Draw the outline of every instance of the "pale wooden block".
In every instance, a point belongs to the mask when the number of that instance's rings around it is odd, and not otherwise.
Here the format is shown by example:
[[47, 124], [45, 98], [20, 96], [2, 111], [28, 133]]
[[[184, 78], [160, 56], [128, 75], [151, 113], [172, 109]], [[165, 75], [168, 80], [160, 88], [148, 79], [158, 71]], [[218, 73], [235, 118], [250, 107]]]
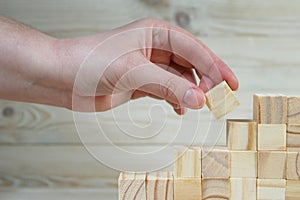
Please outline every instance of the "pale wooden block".
[[214, 200], [221, 199], [225, 200], [226, 199], [228, 200], [229, 198], [229, 179], [202, 179], [202, 199], [209, 200]]
[[215, 117], [217, 119], [218, 119], [224, 116], [228, 113], [232, 111], [240, 105], [239, 101], [238, 100], [231, 89], [226, 82], [227, 81], [224, 81], [219, 84], [210, 90], [205, 94], [206, 98], [206, 103], [208, 107]]
[[298, 180], [287, 180], [286, 191], [286, 200], [299, 200], [300, 198], [300, 181]]
[[173, 189], [174, 185], [173, 178], [173, 174], [170, 172], [153, 172], [146, 175], [146, 194], [147, 200], [173, 200]]
[[230, 154], [226, 147], [216, 146], [212, 147], [202, 147], [202, 178], [229, 178], [229, 168]]
[[256, 178], [257, 176], [257, 152], [255, 151], [231, 151], [230, 154], [230, 177], [237, 178]]
[[119, 200], [146, 200], [146, 189], [145, 182], [146, 176], [145, 174], [141, 174], [128, 172], [122, 172], [119, 177], [118, 183], [119, 193]]
[[284, 124], [258, 124], [258, 150], [286, 150], [286, 125]]
[[300, 96], [295, 96], [291, 97], [288, 97], [288, 106], [287, 119], [287, 123], [290, 124], [300, 124]]
[[228, 120], [227, 121], [227, 144], [229, 149], [232, 150], [245, 150], [256, 151], [257, 149], [257, 123], [252, 120], [248, 120], [230, 119]]
[[257, 200], [285, 200], [286, 190], [286, 180], [284, 179], [257, 179]]
[[300, 124], [288, 124], [287, 127], [287, 147], [300, 147]]
[[175, 155], [177, 160], [175, 161], [174, 166], [174, 177], [184, 178], [201, 177], [201, 148], [199, 147], [191, 147], [189, 148], [181, 147], [176, 149]]
[[259, 124], [286, 124], [287, 122], [287, 97], [282, 95], [263, 95], [255, 94], [253, 98], [253, 117], [255, 121]]
[[287, 180], [300, 180], [300, 148], [288, 148], [287, 157], [287, 163], [286, 176]]
[[257, 179], [255, 178], [230, 178], [230, 200], [256, 200], [257, 189], [256, 182]]
[[287, 154], [286, 151], [259, 151], [258, 154], [258, 178], [263, 179], [285, 179], [286, 177], [286, 158]]
[[174, 176], [174, 200], [201, 200], [202, 198], [202, 192], [201, 185], [202, 181], [201, 178], [175, 178]]

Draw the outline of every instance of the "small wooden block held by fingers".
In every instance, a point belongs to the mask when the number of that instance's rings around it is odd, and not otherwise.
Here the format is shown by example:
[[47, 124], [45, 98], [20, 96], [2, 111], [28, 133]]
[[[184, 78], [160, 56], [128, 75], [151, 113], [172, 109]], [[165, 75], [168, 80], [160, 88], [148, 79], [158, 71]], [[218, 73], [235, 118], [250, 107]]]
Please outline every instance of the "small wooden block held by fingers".
[[154, 172], [152, 173], [148, 173], [146, 177], [146, 192], [147, 200], [173, 200], [173, 189], [174, 185], [173, 180], [173, 174], [170, 172]]
[[241, 104], [239, 102], [238, 100], [231, 89], [226, 82], [226, 81], [221, 82], [221, 83], [210, 90], [205, 94], [206, 98], [206, 103], [208, 107], [215, 117], [217, 119], [218, 119], [224, 116], [228, 113], [232, 111]]
[[226, 130], [227, 138], [227, 145], [230, 150], [243, 150], [256, 151], [257, 149], [257, 124], [254, 120], [240, 119], [230, 119], [228, 120], [227, 121], [227, 132]]
[[257, 189], [256, 180], [258, 179], [254, 178], [230, 178], [230, 200], [256, 200]]
[[174, 177], [183, 178], [201, 178], [201, 148], [199, 147], [188, 147], [190, 148], [184, 147], [177, 147], [176, 150], [175, 155], [176, 162], [175, 160], [174, 167]]
[[253, 97], [253, 117], [255, 121], [259, 124], [286, 124], [287, 122], [287, 97], [283, 95], [263, 95], [255, 94]]
[[128, 172], [122, 172], [119, 177], [118, 185], [119, 191], [119, 200], [146, 200], [146, 186], [145, 182], [146, 176], [145, 174], [141, 174]]
[[229, 179], [202, 179], [202, 199], [209, 200], [217, 199], [228, 200], [229, 198]]
[[257, 200], [285, 200], [286, 192], [286, 180], [284, 179], [257, 179]]

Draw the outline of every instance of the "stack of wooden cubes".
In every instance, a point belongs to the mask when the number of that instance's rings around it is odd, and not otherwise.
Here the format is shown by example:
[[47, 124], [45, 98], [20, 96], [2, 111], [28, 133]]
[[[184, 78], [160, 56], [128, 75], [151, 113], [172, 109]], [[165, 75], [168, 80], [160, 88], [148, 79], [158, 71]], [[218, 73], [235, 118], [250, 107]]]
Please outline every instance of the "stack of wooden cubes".
[[[176, 159], [173, 172], [155, 172], [142, 174], [126, 172], [121, 173], [119, 180], [119, 200], [197, 200], [220, 199], [243, 200], [300, 200], [300, 97], [289, 97], [282, 95], [254, 95], [253, 102], [253, 119], [227, 119], [227, 146], [210, 146], [182, 148], [176, 148]], [[227, 84], [223, 82], [207, 94], [208, 105], [214, 115], [218, 118], [232, 110], [238, 105], [237, 101]], [[225, 94], [223, 97], [215, 93], [223, 90]], [[219, 97], [214, 102], [211, 97]], [[221, 106], [225, 101], [227, 108]]]

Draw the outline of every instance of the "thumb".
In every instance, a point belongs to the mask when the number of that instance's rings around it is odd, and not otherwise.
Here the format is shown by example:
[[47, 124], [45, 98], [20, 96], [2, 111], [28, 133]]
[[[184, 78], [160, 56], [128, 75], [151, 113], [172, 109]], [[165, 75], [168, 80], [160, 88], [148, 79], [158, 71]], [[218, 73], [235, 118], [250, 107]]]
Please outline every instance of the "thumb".
[[[141, 65], [133, 68], [124, 75], [119, 82], [123, 82], [121, 85], [130, 87], [126, 89], [134, 90], [138, 90], [146, 92], [162, 98], [172, 103], [174, 103], [186, 108], [197, 109], [202, 107], [205, 103], [205, 97], [203, 91], [193, 83], [184, 78], [171, 73], [148, 61], [147, 60], [147, 64]], [[125, 83], [121, 80], [125, 80]]]

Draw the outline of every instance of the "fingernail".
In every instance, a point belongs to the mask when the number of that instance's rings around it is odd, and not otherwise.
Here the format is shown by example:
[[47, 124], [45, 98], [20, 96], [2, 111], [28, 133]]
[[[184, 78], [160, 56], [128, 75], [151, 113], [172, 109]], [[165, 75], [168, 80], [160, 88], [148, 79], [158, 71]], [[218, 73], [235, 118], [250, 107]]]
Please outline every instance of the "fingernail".
[[205, 100], [204, 95], [203, 93], [198, 91], [194, 89], [188, 89], [185, 94], [183, 99], [183, 103], [186, 107], [193, 108], [199, 108], [203, 107]]

